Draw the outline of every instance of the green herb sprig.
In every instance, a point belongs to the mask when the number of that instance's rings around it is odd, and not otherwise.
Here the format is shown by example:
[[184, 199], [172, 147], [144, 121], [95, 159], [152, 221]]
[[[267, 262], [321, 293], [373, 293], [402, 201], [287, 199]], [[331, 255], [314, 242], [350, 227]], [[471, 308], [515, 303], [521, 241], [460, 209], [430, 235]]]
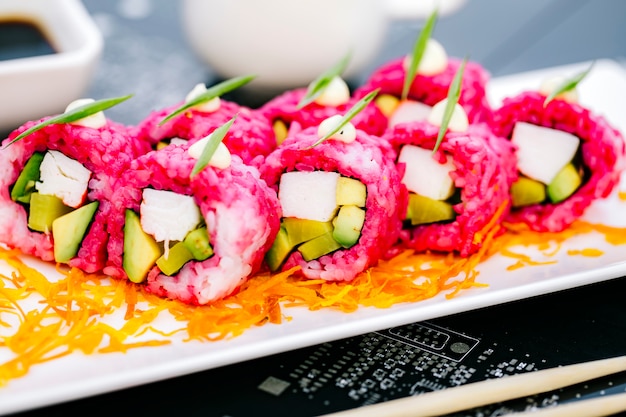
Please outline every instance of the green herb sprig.
[[354, 105], [343, 117], [338, 124], [334, 128], [321, 138], [309, 147], [310, 148], [314, 147], [325, 141], [338, 132], [369, 104], [374, 98], [378, 93], [380, 89], [376, 89], [365, 96]]
[[433, 153], [437, 151], [446, 133], [449, 123], [454, 111], [455, 107], [459, 100], [460, 96], [462, 82], [462, 78], [467, 60], [468, 60], [467, 56], [462, 62], [457, 71], [448, 91], [447, 101], [437, 138]]
[[411, 84], [412, 84], [417, 73], [418, 68], [426, 48], [429, 39], [430, 39], [437, 17], [437, 9], [434, 9], [429, 17], [420, 33], [420, 34], [414, 45], [409, 66], [405, 78], [401, 97], [403, 101], [407, 99]]
[[230, 120], [219, 127], [212, 132], [209, 139], [195, 165], [194, 166], [190, 175], [193, 177], [203, 170], [207, 166], [223, 139], [234, 122], [237, 116], [237, 114], [230, 119]]
[[299, 110], [312, 102], [323, 93], [335, 76], [340, 76], [345, 70], [351, 57], [351, 53], [348, 53], [337, 63], [309, 84], [305, 95], [296, 106]]
[[553, 91], [548, 95], [544, 101], [543, 105], [544, 107], [557, 96], [564, 93], [572, 90], [576, 88], [579, 83], [588, 75], [595, 63], [594, 60], [587, 69], [577, 74], [571, 78], [567, 79], [562, 83]]
[[180, 106], [160, 121], [159, 126], [163, 125], [168, 121], [187, 110], [190, 108], [209, 101], [213, 99], [236, 89], [252, 81], [257, 76], [253, 75], [248, 75], [246, 76], [236, 77], [222, 82], [211, 87], [201, 94], [196, 97], [192, 100]]
[[99, 100], [79, 106], [72, 110], [56, 116], [47, 119], [31, 127], [23, 132], [4, 147], [5, 148], [31, 134], [49, 125], [58, 124], [71, 123], [112, 107], [132, 97], [132, 95], [126, 95], [126, 96], [104, 99]]

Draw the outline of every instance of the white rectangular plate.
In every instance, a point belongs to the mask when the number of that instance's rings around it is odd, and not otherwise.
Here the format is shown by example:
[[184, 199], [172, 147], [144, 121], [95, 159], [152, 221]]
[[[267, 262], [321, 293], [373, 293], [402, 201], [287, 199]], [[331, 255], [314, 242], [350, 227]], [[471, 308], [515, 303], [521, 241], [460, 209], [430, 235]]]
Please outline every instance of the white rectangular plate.
[[[466, 290], [450, 300], [443, 294], [423, 302], [398, 305], [388, 309], [364, 308], [349, 314], [333, 311], [311, 311], [301, 308], [287, 308], [284, 312], [293, 319], [280, 325], [268, 325], [252, 328], [235, 339], [216, 342], [184, 342], [176, 337], [171, 345], [135, 349], [125, 353], [83, 355], [73, 354], [32, 368], [25, 377], [13, 380], [0, 389], [0, 413], [10, 413], [121, 389], [311, 345], [373, 331], [521, 299], [619, 277], [626, 275], [626, 252], [623, 247], [607, 245], [602, 236], [593, 233], [570, 239], [556, 257], [556, 264], [523, 268], [513, 271], [505, 270], [514, 260], [497, 255], [479, 266], [479, 281], [489, 287]], [[580, 101], [584, 105], [603, 115], [622, 132], [626, 132], [626, 72], [615, 61], [603, 60], [595, 63], [594, 69], [579, 87]], [[494, 106], [499, 105], [503, 97], [513, 95], [525, 89], [537, 89], [542, 79], [553, 74], [573, 75], [587, 68], [589, 62], [503, 77], [492, 81], [489, 88], [489, 96]], [[596, 202], [585, 215], [586, 220], [626, 228], [626, 203], [613, 194], [609, 199]], [[566, 249], [598, 248], [605, 252], [601, 257], [567, 256]], [[44, 274], [55, 272], [52, 265], [34, 262]], [[0, 349], [0, 364], [10, 356], [5, 347]], [[0, 262], [0, 273], [9, 273], [9, 267]], [[626, 190], [624, 177], [619, 190]]]

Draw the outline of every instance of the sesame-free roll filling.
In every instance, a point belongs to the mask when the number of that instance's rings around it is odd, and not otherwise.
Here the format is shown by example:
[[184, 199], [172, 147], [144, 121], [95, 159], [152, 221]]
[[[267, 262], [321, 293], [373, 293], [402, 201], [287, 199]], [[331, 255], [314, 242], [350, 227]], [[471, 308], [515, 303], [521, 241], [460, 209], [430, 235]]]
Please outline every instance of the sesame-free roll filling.
[[[110, 199], [117, 180], [133, 159], [147, 148], [138, 143], [126, 127], [107, 119], [99, 112], [70, 123], [56, 123], [44, 124], [49, 118], [28, 122], [11, 133], [4, 143], [5, 147], [0, 152], [0, 164], [7, 170], [0, 180], [0, 216], [3, 224], [0, 228], [0, 240], [10, 246], [46, 261], [53, 261], [75, 267], [90, 273], [99, 271], [103, 268], [107, 256], [106, 247], [108, 239], [107, 226], [108, 213], [111, 209]], [[22, 133], [27, 135], [15, 141]], [[71, 111], [72, 102], [66, 111]]]
[[195, 174], [191, 174], [198, 160], [192, 144], [169, 146], [157, 151], [152, 151], [136, 159], [122, 179], [122, 184], [113, 197], [116, 210], [111, 219], [111, 238], [109, 242], [109, 261], [104, 271], [111, 276], [140, 283], [150, 293], [196, 305], [203, 305], [228, 296], [260, 269], [265, 255], [279, 228], [280, 208], [276, 194], [261, 180], [257, 169], [243, 163], [240, 157], [227, 153], [225, 158], [215, 158], [221, 152], [216, 152], [210, 164]]
[[512, 186], [511, 193], [513, 208], [507, 217], [507, 222], [524, 224], [532, 230], [555, 232], [562, 231], [580, 217], [594, 200], [607, 197], [619, 182], [620, 176], [626, 166], [624, 137], [600, 115], [595, 114], [577, 102], [560, 96], [546, 103], [547, 91], [523, 91], [515, 96], [505, 98], [501, 106], [495, 110], [491, 128], [498, 135], [511, 141], [516, 148], [518, 179]]
[[302, 130], [286, 139], [279, 147], [268, 156], [261, 167], [262, 178], [277, 192], [281, 205], [282, 216], [281, 229], [266, 258], [269, 267], [274, 270], [286, 270], [296, 266], [300, 267], [298, 274], [314, 279], [319, 278], [331, 281], [351, 281], [358, 274], [385, 256], [388, 249], [397, 238], [400, 220], [399, 215], [405, 195], [401, 193], [399, 172], [395, 169], [391, 155], [384, 153], [378, 139], [348, 124], [337, 135], [319, 143], [320, 133], [325, 127], [325, 122]]

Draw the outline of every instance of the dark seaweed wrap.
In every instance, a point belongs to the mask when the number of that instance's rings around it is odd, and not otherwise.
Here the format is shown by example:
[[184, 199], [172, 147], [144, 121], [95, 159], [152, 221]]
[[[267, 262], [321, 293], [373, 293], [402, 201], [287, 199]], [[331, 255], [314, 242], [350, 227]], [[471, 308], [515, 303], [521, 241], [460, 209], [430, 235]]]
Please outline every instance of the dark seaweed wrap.
[[513, 223], [523, 223], [533, 230], [553, 232], [562, 231], [578, 218], [583, 215], [586, 209], [594, 200], [607, 197], [616, 186], [625, 167], [625, 143], [622, 134], [608, 123], [604, 117], [598, 115], [578, 104], [558, 99], [552, 100], [544, 107], [545, 96], [537, 92], [528, 91], [515, 96], [504, 99], [502, 105], [495, 111], [492, 126], [493, 131], [500, 136], [510, 139], [516, 122], [526, 122], [567, 132], [577, 136], [581, 141], [581, 152], [583, 168], [585, 173], [583, 183], [574, 194], [558, 204], [547, 203], [537, 204], [512, 210], [506, 220]]

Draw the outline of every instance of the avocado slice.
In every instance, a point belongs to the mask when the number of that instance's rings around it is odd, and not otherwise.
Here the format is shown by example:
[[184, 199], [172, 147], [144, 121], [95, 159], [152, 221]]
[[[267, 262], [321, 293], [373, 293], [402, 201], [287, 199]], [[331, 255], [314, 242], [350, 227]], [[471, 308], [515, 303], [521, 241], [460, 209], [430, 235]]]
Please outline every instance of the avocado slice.
[[287, 217], [282, 219], [282, 224], [286, 231], [289, 238], [289, 241], [292, 247], [332, 231], [333, 227], [331, 221], [324, 222], [313, 220]]
[[521, 175], [512, 185], [510, 190], [513, 207], [520, 207], [540, 203], [544, 201], [546, 197], [546, 186], [541, 182]]
[[35, 152], [27, 161], [11, 190], [11, 199], [16, 202], [29, 203], [31, 194], [34, 190], [35, 184], [40, 178], [40, 166], [44, 158], [44, 154], [40, 152]]
[[94, 201], [55, 219], [52, 223], [52, 233], [54, 241], [54, 256], [56, 262], [67, 262], [77, 255], [80, 246], [99, 205], [99, 201]]
[[340, 208], [337, 216], [333, 221], [334, 226], [333, 237], [342, 247], [349, 248], [356, 244], [360, 236], [365, 219], [365, 210], [354, 205], [345, 205]]
[[273, 123], [272, 127], [275, 135], [276, 143], [278, 145], [282, 144], [282, 143], [286, 138], [288, 135], [288, 127], [286, 123], [282, 120], [278, 119], [273, 122]]
[[70, 213], [74, 208], [64, 205], [61, 199], [53, 195], [49, 195], [33, 192], [30, 197], [30, 202], [28, 220], [28, 226], [31, 230], [47, 233], [52, 230], [52, 225], [54, 220], [66, 214]]
[[452, 204], [442, 200], [437, 200], [414, 193], [410, 193], [407, 211], [407, 219], [411, 221], [411, 225], [415, 226], [423, 224], [428, 224], [436, 222], [453, 220], [456, 216]]
[[375, 104], [386, 117], [390, 118], [393, 113], [397, 108], [399, 106], [400, 102], [399, 98], [389, 94], [379, 94], [375, 100]]
[[336, 200], [338, 205], [354, 205], [360, 207], [365, 207], [366, 197], [366, 186], [359, 180], [352, 178], [342, 176], [338, 178], [336, 192]]
[[272, 272], [277, 271], [291, 252], [294, 246], [290, 242], [287, 231], [282, 224], [272, 245], [265, 256], [265, 260], [269, 268]]
[[547, 187], [547, 193], [550, 200], [554, 203], [558, 203], [566, 199], [574, 193], [582, 183], [582, 176], [576, 168], [573, 163], [567, 163], [557, 174], [550, 184]]
[[189, 261], [195, 259], [192, 253], [184, 242], [178, 242], [169, 249], [167, 256], [163, 254], [156, 260], [156, 264], [164, 274], [170, 276], [176, 273]]
[[138, 214], [131, 210], [127, 209], [125, 213], [124, 240], [123, 268], [132, 282], [139, 283], [145, 280], [150, 269], [154, 266], [157, 259], [161, 256], [162, 252], [158, 244], [153, 237], [143, 231]]
[[209, 240], [208, 232], [206, 227], [200, 227], [189, 232], [183, 241], [184, 244], [191, 254], [194, 260], [202, 261], [207, 259], [212, 256], [214, 252]]
[[313, 260], [343, 247], [334, 238], [332, 232], [328, 232], [304, 243], [299, 246], [298, 250], [307, 262]]

